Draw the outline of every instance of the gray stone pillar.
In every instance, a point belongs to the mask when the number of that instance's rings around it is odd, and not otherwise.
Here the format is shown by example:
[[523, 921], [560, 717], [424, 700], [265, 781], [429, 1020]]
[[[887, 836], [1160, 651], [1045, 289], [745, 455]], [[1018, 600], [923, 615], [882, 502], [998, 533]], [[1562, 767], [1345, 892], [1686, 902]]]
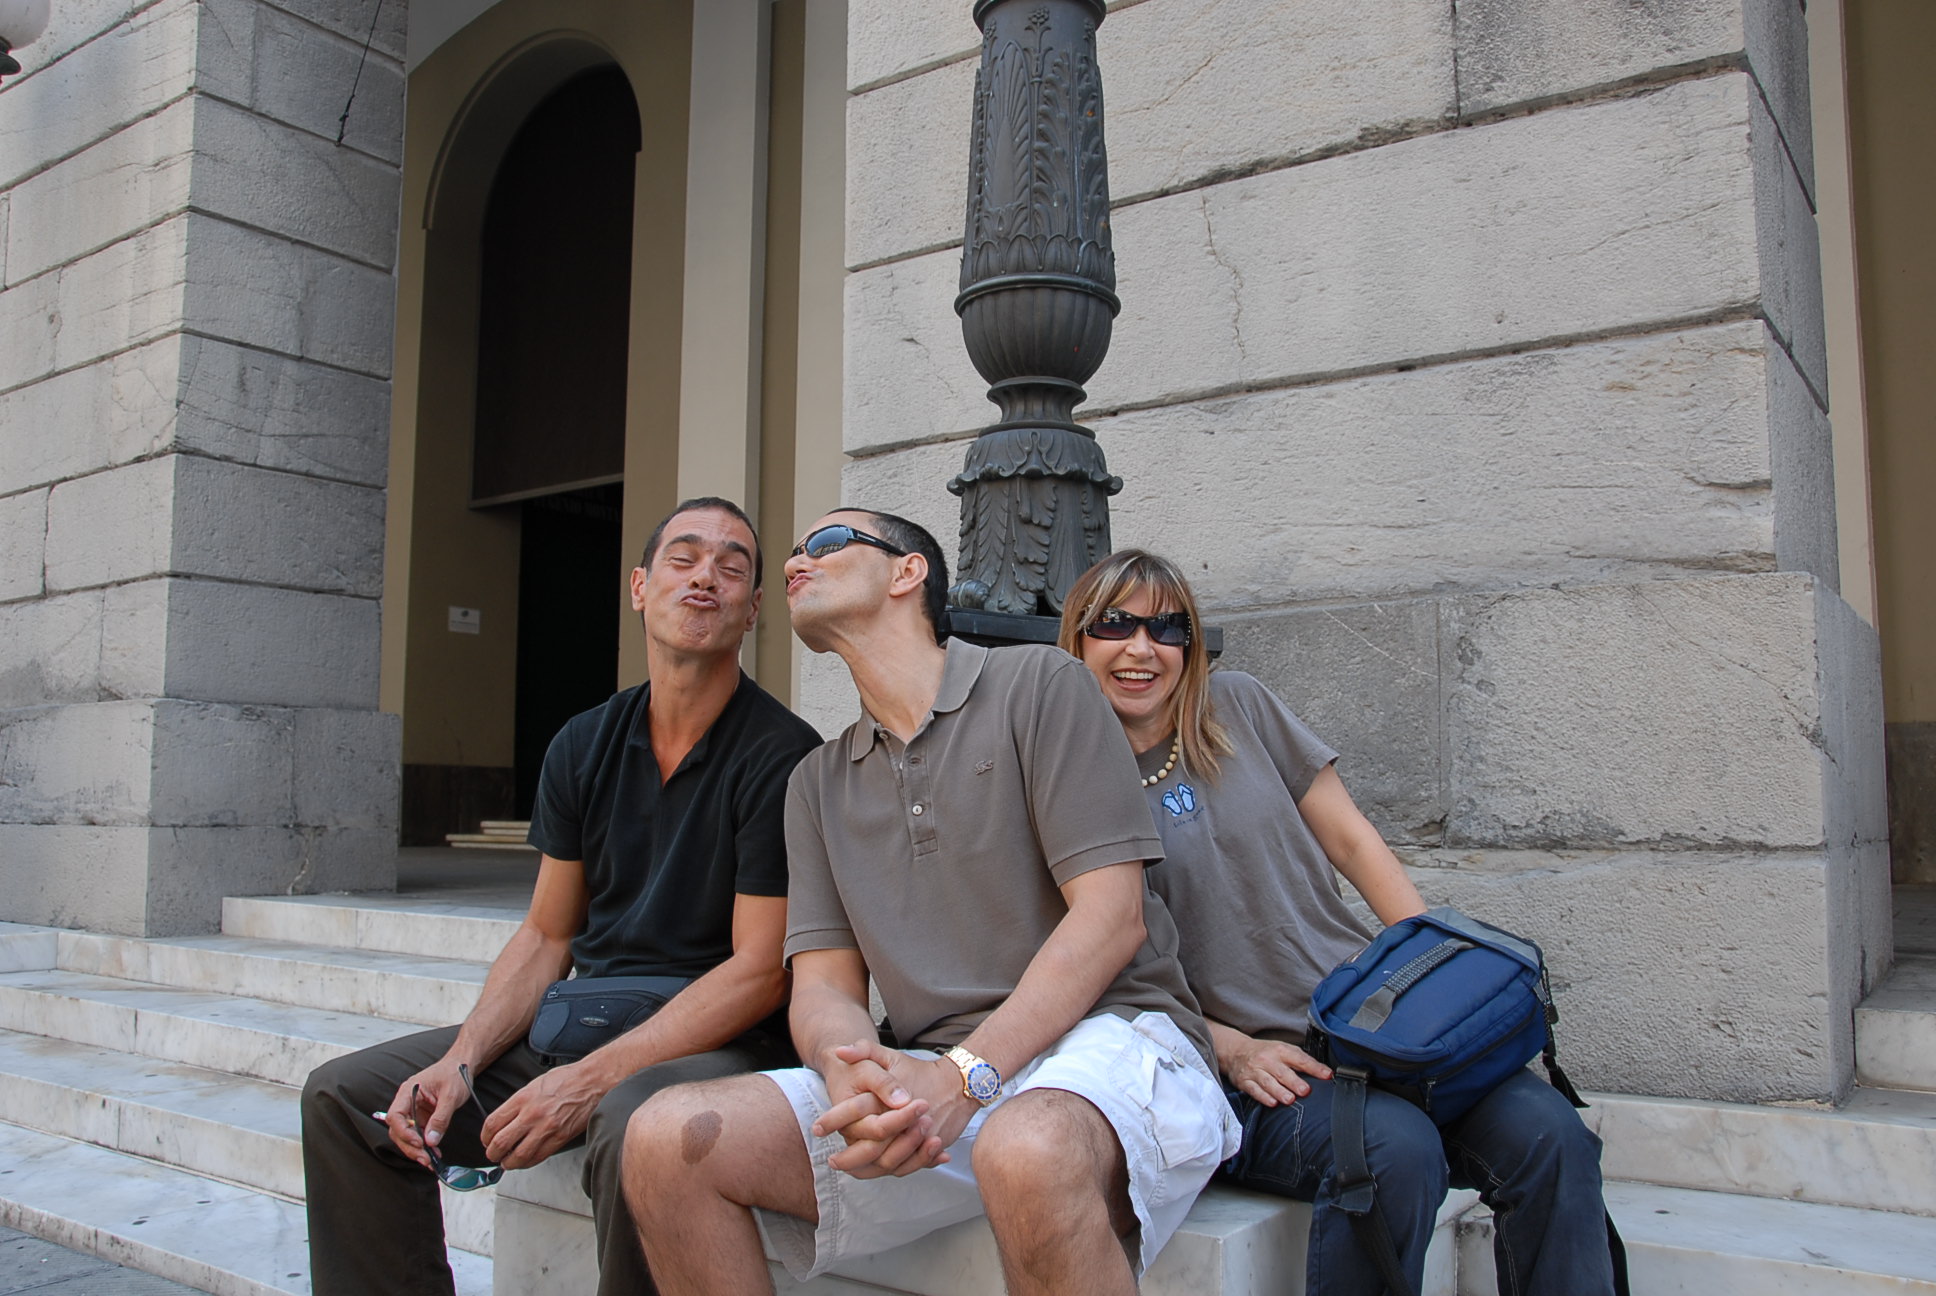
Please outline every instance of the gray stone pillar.
[[151, 935], [213, 930], [223, 895], [388, 886], [394, 879], [397, 719], [377, 712], [378, 634], [401, 136], [403, 3], [385, 3], [341, 147], [334, 141], [371, 19], [366, 5], [167, 0], [101, 29], [98, 9], [65, 4], [0, 101], [0, 778], [0, 919]]

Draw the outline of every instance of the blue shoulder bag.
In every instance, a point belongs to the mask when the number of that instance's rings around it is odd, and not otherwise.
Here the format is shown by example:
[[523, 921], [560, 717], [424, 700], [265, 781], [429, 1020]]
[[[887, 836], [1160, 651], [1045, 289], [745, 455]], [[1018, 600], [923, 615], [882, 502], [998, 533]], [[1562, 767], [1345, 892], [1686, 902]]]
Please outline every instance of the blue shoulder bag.
[[[1551, 1082], [1577, 1108], [1586, 1105], [1557, 1063], [1551, 1026], [1558, 1020], [1538, 946], [1444, 906], [1394, 924], [1324, 978], [1313, 992], [1306, 1049], [1332, 1066], [1336, 1091], [1332, 1129], [1341, 1209], [1348, 1213], [1361, 1244], [1378, 1264], [1391, 1291], [1408, 1296], [1411, 1286], [1400, 1270], [1396, 1248], [1376, 1206], [1375, 1187], [1364, 1150], [1364, 1113], [1368, 1085], [1411, 1101], [1442, 1128], [1470, 1110], [1481, 1098], [1536, 1057], [1542, 1057]], [[1624, 1249], [1610, 1218], [1606, 1222], [1618, 1292], [1627, 1292]]]

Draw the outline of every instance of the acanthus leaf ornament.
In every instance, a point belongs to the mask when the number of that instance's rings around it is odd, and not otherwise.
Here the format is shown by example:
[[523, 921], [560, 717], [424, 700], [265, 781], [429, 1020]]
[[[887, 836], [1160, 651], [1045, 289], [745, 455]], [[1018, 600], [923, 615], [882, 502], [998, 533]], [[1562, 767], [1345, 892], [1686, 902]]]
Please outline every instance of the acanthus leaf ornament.
[[949, 489], [962, 497], [961, 558], [950, 602], [959, 607], [1028, 615], [1053, 615], [1080, 571], [1110, 550], [1107, 498], [1121, 490], [1090, 430], [1074, 422], [1074, 411], [1107, 351], [1117, 303], [1110, 231], [1101, 83], [1095, 57], [1095, 31], [1106, 14], [1100, 0], [980, 0], [974, 11], [984, 37], [975, 89], [961, 291], [956, 303], [968, 351], [1001, 415], [976, 438]]

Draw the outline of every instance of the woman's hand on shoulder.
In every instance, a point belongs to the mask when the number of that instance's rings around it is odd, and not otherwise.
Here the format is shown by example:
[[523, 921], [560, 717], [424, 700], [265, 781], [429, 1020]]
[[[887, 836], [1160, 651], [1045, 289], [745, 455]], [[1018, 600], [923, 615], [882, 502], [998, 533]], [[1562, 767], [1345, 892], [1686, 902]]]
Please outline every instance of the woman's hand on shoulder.
[[1263, 1105], [1271, 1107], [1290, 1104], [1310, 1093], [1310, 1087], [1303, 1076], [1331, 1079], [1332, 1070], [1298, 1047], [1281, 1041], [1254, 1038], [1219, 1023], [1212, 1027], [1220, 1067], [1233, 1085]]

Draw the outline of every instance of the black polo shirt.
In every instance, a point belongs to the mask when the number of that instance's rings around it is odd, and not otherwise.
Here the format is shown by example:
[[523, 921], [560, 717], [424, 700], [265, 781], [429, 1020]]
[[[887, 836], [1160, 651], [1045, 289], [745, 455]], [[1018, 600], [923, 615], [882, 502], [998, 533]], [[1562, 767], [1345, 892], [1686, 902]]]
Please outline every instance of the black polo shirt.
[[788, 887], [783, 808], [788, 777], [799, 760], [822, 741], [813, 729], [742, 673], [738, 687], [720, 715], [663, 785], [651, 744], [647, 716], [650, 682], [617, 694], [600, 707], [573, 717], [547, 749], [528, 841], [555, 859], [582, 861], [590, 897], [585, 927], [571, 944], [578, 976], [662, 975], [698, 976], [730, 956], [734, 895], [784, 896]]

